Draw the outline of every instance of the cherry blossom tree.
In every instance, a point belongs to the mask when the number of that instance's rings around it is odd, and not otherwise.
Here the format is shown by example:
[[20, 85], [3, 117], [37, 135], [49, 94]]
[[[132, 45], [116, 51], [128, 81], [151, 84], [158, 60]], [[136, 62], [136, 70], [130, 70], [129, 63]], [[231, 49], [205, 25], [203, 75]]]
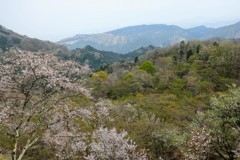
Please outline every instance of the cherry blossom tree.
[[[136, 150], [136, 144], [127, 138], [127, 132], [125, 131], [118, 133], [115, 128], [109, 130], [103, 126], [107, 124], [107, 121], [114, 121], [114, 119], [110, 117], [109, 110], [111, 108], [112, 104], [105, 100], [101, 100], [95, 104], [95, 105], [83, 108], [78, 108], [64, 107], [65, 111], [53, 111], [59, 114], [54, 114], [55, 118], [53, 118], [53, 126], [45, 133], [44, 137], [44, 141], [47, 145], [52, 147], [55, 153], [56, 157], [61, 160], [74, 159], [74, 158], [79, 159], [94, 160], [101, 159], [138, 160], [147, 160], [145, 149], [138, 152]], [[83, 127], [73, 122], [78, 119], [81, 119], [93, 129], [86, 132], [80, 128]], [[54, 123], [54, 121], [60, 121], [60, 123]]]
[[[52, 112], [54, 112], [51, 124], [53, 124], [45, 133], [43, 139], [45, 143], [53, 149], [57, 158], [62, 160], [71, 159], [75, 158], [82, 159], [88, 154], [88, 150], [91, 137], [91, 131], [98, 127], [100, 125], [104, 125], [106, 121], [114, 121], [109, 115], [108, 107], [112, 104], [107, 101], [100, 100], [96, 104], [92, 106], [88, 106], [84, 108], [80, 108], [71, 106], [66, 106], [60, 109], [56, 109]], [[82, 128], [80, 121], [85, 123], [91, 128], [90, 131], [85, 131]], [[78, 123], [73, 122], [77, 119]], [[70, 103], [64, 102], [68, 105]]]
[[204, 160], [208, 158], [208, 153], [210, 148], [211, 138], [210, 134], [207, 132], [206, 127], [202, 127], [204, 128], [196, 129], [192, 129], [191, 132], [191, 138], [187, 143], [188, 151], [187, 149], [186, 155], [186, 159], [189, 160]]
[[38, 141], [40, 137], [49, 126], [49, 122], [53, 122], [48, 119], [54, 114], [52, 111], [57, 108], [63, 105], [62, 100], [69, 96], [80, 93], [90, 97], [90, 92], [81, 85], [78, 81], [91, 72], [88, 66], [82, 66], [75, 62], [61, 60], [51, 54], [39, 53], [33, 53], [26, 51], [16, 50], [12, 50], [0, 56], [0, 134], [7, 135], [13, 142], [11, 155], [13, 160], [22, 160], [27, 150], [33, 146]]
[[124, 131], [118, 133], [115, 128], [109, 130], [106, 128], [101, 127], [92, 133], [92, 142], [90, 145], [90, 154], [86, 157], [86, 160], [108, 159], [131, 160], [146, 160], [148, 159], [144, 151], [140, 152], [136, 152], [136, 144], [126, 137], [128, 132]]
[[55, 126], [48, 130], [47, 130], [44, 135], [44, 142], [52, 148], [54, 149], [55, 156], [59, 159], [62, 160], [73, 159], [73, 157], [77, 157], [77, 158], [81, 159], [85, 156], [87, 148], [87, 142], [86, 144], [87, 138], [87, 134], [80, 132], [79, 131], [79, 130], [74, 128], [71, 124], [67, 124], [67, 123], [63, 121], [61, 122], [53, 125]]

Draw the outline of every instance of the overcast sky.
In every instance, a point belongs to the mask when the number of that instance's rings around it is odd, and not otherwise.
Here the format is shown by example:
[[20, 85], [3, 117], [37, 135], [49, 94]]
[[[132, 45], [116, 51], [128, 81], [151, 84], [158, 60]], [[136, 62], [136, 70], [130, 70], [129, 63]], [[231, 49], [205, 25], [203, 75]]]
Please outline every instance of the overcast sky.
[[205, 25], [209, 27], [217, 27], [229, 24], [235, 23], [240, 20], [240, 0], [0, 0], [0, 24], [16, 32], [32, 37], [47, 40], [55, 41], [78, 34], [99, 33], [119, 28], [133, 25], [150, 24], [174, 24], [182, 27], [187, 28], [199, 25]]

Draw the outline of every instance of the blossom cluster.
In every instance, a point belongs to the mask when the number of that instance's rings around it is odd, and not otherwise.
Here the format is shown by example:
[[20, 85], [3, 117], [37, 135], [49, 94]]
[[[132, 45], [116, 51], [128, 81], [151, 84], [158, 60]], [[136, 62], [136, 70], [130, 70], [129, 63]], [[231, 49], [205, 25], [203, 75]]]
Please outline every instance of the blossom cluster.
[[206, 131], [206, 127], [204, 127], [200, 129], [192, 129], [191, 132], [191, 139], [187, 142], [188, 150], [186, 154], [186, 159], [193, 160], [203, 160], [207, 159], [208, 155], [208, 151], [210, 147], [211, 139], [211, 135]]
[[59, 59], [53, 55], [49, 54], [41, 53], [34, 53], [27, 51], [16, 50], [12, 50], [1, 57], [0, 62], [0, 74], [1, 76], [0, 81], [0, 85], [1, 91], [10, 91], [8, 90], [20, 91], [21, 89], [28, 90], [44, 87], [50, 90], [55, 90], [68, 89], [74, 91], [79, 91], [89, 96], [90, 95], [87, 90], [78, 84], [74, 82], [90, 72], [90, 68], [87, 66], [80, 66], [77, 62], [71, 61], [64, 61]]
[[92, 135], [93, 142], [90, 145], [90, 152], [91, 154], [86, 157], [85, 156], [86, 160], [108, 159], [132, 160], [147, 160], [147, 157], [144, 151], [143, 153], [136, 152], [136, 144], [131, 140], [127, 138], [126, 139], [127, 134], [126, 130], [119, 133], [118, 133], [116, 129], [114, 128], [109, 130], [106, 128], [100, 127], [99, 129], [95, 131]]

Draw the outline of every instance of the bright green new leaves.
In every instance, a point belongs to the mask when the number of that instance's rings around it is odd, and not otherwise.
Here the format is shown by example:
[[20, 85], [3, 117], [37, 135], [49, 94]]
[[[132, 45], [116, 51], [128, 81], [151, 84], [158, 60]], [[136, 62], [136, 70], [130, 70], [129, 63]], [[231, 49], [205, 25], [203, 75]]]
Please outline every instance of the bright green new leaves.
[[150, 74], [154, 74], [156, 72], [156, 68], [151, 61], [147, 61], [143, 63], [139, 68], [139, 69], [144, 70], [148, 73]]

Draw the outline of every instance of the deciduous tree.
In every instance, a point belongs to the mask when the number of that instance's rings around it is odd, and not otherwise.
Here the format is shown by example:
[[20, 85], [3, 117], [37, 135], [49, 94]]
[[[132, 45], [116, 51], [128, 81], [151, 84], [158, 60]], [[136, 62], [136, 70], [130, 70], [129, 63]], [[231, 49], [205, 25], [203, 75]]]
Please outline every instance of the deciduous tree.
[[[48, 126], [48, 118], [51, 117], [52, 110], [60, 106], [61, 99], [74, 93], [82, 93], [89, 97], [90, 97], [89, 91], [76, 82], [91, 71], [87, 66], [82, 66], [75, 62], [69, 61], [63, 61], [52, 55], [43, 53], [32, 53], [27, 51], [15, 50], [11, 50], [0, 57], [0, 114], [0, 134], [5, 135], [12, 141], [12, 145], [8, 149], [12, 150], [11, 155], [13, 160], [22, 160], [27, 150], [30, 148], [39, 140], [40, 136]], [[72, 91], [66, 94], [63, 94], [68, 90]]]

